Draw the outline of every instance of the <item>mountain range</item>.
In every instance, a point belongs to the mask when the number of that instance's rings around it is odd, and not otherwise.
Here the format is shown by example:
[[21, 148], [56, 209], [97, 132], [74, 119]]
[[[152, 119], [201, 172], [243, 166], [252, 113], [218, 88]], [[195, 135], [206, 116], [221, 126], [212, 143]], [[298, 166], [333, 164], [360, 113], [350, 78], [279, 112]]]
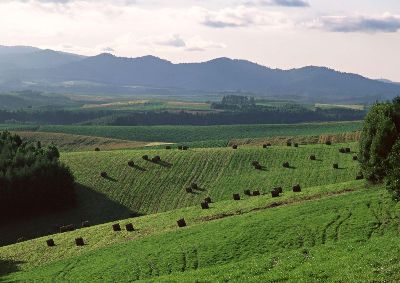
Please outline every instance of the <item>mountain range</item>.
[[400, 94], [400, 85], [386, 80], [373, 80], [356, 74], [339, 72], [325, 67], [308, 66], [302, 68], [286, 70], [269, 68], [249, 61], [226, 58], [219, 58], [199, 63], [183, 63], [177, 64], [152, 56], [133, 58], [118, 57], [105, 53], [90, 57], [51, 50], [47, 50], [26, 46], [0, 46], [0, 91], [23, 90], [28, 89], [55, 92], [73, 92], [91, 94], [101, 93], [136, 94], [160, 94], [187, 95], [225, 93], [249, 93], [263, 97], [286, 98], [320, 102], [371, 102], [377, 100], [389, 99]]

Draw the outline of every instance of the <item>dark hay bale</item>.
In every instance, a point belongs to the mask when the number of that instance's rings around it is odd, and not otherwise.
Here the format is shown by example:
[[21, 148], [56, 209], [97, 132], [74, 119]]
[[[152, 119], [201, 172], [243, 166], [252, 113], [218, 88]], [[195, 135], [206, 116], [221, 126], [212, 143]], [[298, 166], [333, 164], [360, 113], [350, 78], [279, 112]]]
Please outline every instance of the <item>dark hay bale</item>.
[[186, 226], [186, 223], [183, 217], [181, 220], [180, 218], [177, 222], [178, 227], [181, 227], [179, 228], [184, 227]]
[[187, 187], [186, 190], [187, 193], [192, 193], [193, 191], [194, 190], [190, 187]]
[[359, 160], [358, 159], [358, 156], [355, 155], [355, 157], [354, 155], [352, 159], [355, 161]]
[[134, 161], [128, 161], [128, 166], [130, 167], [134, 167], [135, 164]]
[[274, 197], [272, 198], [279, 197], [279, 192], [275, 190], [272, 190], [271, 192], [271, 196]]
[[248, 196], [252, 195], [251, 194], [251, 191], [249, 189], [245, 189], [247, 190], [244, 190], [244, 194]]
[[292, 145], [292, 143], [288, 141], [287, 143], [286, 143], [288, 147], [291, 147]]
[[184, 146], [183, 145], [182, 150], [188, 150], [190, 148], [188, 146]]
[[330, 141], [326, 141], [325, 144], [328, 145], [332, 145], [332, 142]]
[[363, 180], [364, 178], [363, 174], [360, 174], [356, 176], [356, 180]]
[[339, 151], [341, 153], [346, 153], [346, 149], [344, 148], [340, 148]]
[[267, 144], [263, 144], [263, 148], [267, 148], [268, 147]]
[[237, 201], [238, 200], [240, 200], [240, 194], [233, 194], [233, 199]]
[[115, 223], [117, 224], [113, 224], [112, 227], [113, 231], [121, 231], [121, 228], [119, 223]]
[[55, 243], [53, 239], [50, 239], [46, 240], [46, 243], [48, 247], [54, 247], [55, 245]]
[[289, 168], [290, 166], [289, 162], [284, 162], [282, 166], [285, 168]]
[[171, 149], [171, 146], [168, 145], [164, 148], [168, 150]]
[[198, 183], [192, 183], [191, 186], [192, 189], [195, 190], [199, 189], [198, 185], [196, 184]]
[[85, 246], [84, 241], [82, 237], [78, 238], [75, 239], [76, 246], [84, 246], [84, 244]]
[[152, 162], [157, 163], [161, 161], [161, 160], [160, 156], [156, 156], [152, 158]]
[[334, 163], [333, 166], [334, 169], [339, 169], [339, 165], [336, 163]]
[[292, 190], [293, 188], [293, 192], [301, 192], [301, 188], [299, 184], [298, 183], [297, 185], [293, 186]]
[[208, 203], [212, 203], [212, 201], [211, 197], [207, 197], [203, 200]]
[[209, 203], [207, 202], [202, 202], [201, 204], [201, 208], [204, 209], [209, 209]]
[[70, 225], [61, 226], [60, 229], [60, 233], [68, 232], [70, 231], [74, 231], [75, 229], [74, 225], [72, 224], [68, 224]]
[[253, 161], [252, 163], [252, 167], [253, 165], [254, 167], [260, 164], [259, 163], [258, 161]]
[[258, 190], [254, 191], [253, 192], [253, 196], [260, 196], [260, 191]]
[[83, 220], [82, 225], [83, 228], [90, 227], [90, 222], [88, 221], [84, 221]]
[[279, 194], [283, 192], [283, 191], [282, 187], [277, 187], [272, 190], [274, 190], [278, 192]]
[[351, 151], [351, 149], [349, 148], [345, 148], [345, 152], [348, 153], [352, 152]]
[[314, 155], [310, 155], [309, 159], [312, 160], [316, 160], [316, 156]]
[[104, 171], [100, 173], [100, 175], [102, 178], [106, 178], [108, 176], [107, 172]]
[[96, 147], [95, 150], [96, 152], [100, 151], [100, 148]]
[[295, 143], [294, 146], [294, 147], [298, 148], [296, 147], [299, 147], [299, 144], [297, 143]]
[[149, 159], [148, 155], [144, 155], [143, 154], [142, 159], [147, 160]]
[[132, 232], [133, 230], [134, 232], [134, 227], [132, 223], [129, 223], [125, 225], [126, 231]]
[[237, 146], [236, 144], [232, 146], [232, 149], [237, 149], [238, 148], [238, 144]]
[[254, 166], [256, 170], [262, 170], [262, 166], [259, 164], [258, 164]]
[[183, 146], [179, 145], [181, 146], [178, 146], [179, 151], [180, 150], [183, 150]]

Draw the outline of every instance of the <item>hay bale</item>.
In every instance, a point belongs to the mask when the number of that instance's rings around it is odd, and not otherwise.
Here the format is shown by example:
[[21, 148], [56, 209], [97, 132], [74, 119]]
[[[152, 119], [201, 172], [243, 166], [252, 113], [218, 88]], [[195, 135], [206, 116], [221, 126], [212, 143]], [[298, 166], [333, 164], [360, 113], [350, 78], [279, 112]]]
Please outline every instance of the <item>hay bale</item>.
[[198, 190], [199, 188], [197, 184], [198, 183], [193, 183], [192, 182], [191, 187], [193, 190]]
[[90, 222], [88, 221], [83, 221], [82, 223], [82, 227], [85, 228], [90, 227]]
[[170, 150], [171, 148], [172, 147], [168, 145], [164, 148], [167, 150]]
[[275, 190], [272, 190], [271, 192], [271, 196], [274, 198], [279, 197], [279, 192]]
[[299, 184], [298, 183], [297, 185], [293, 186], [292, 190], [293, 188], [293, 192], [301, 192], [301, 188]]
[[357, 161], [358, 160], [358, 156], [356, 155], [351, 158], [355, 161]]
[[150, 160], [149, 159], [148, 155], [144, 155], [143, 154], [142, 159], [146, 160]]
[[300, 146], [298, 145], [300, 144], [296, 143], [295, 142], [294, 147], [298, 148]]
[[248, 196], [252, 195], [251, 194], [251, 191], [249, 189], [245, 189], [247, 190], [244, 190], [244, 194]]
[[338, 163], [334, 163], [333, 166], [334, 169], [339, 169], [339, 167]]
[[289, 162], [284, 162], [282, 166], [285, 168], [289, 168], [290, 166]]
[[204, 209], [209, 209], [209, 203], [207, 202], [202, 202], [201, 204], [201, 208]]
[[260, 164], [256, 164], [258, 165], [254, 166], [256, 170], [262, 170], [262, 166]]
[[74, 225], [72, 224], [68, 224], [70, 225], [61, 226], [60, 229], [60, 233], [68, 232], [70, 231], [74, 231], [75, 229]]
[[46, 240], [46, 243], [48, 247], [54, 247], [55, 245], [55, 243], [53, 239], [50, 239]]
[[152, 162], [157, 163], [161, 161], [161, 160], [160, 156], [156, 156], [152, 158]]
[[240, 194], [233, 194], [233, 199], [237, 201], [238, 200], [240, 200]]
[[293, 144], [289, 141], [286, 143], [288, 147], [291, 147], [292, 145]]
[[125, 225], [126, 231], [130, 232], [134, 231], [134, 227], [132, 223], [129, 223]]
[[188, 150], [190, 148], [188, 146], [184, 146], [183, 145], [182, 150]]
[[183, 217], [181, 220], [180, 218], [177, 222], [178, 227], [180, 227], [181, 228], [186, 226], [187, 225]]
[[259, 162], [257, 161], [253, 161], [252, 164], [252, 166], [256, 167], [258, 164], [259, 166]]
[[263, 144], [263, 148], [267, 148], [267, 144]]
[[238, 147], [238, 145], [234, 144], [232, 147], [232, 149], [237, 149]]
[[81, 237], [75, 239], [76, 246], [84, 246], [85, 245], [84, 242], [83, 238]]
[[181, 146], [178, 146], [178, 150], [183, 150], [183, 146], [179, 145]]
[[345, 151], [346, 153], [350, 153], [351, 152], [351, 148], [345, 148]]
[[207, 197], [203, 200], [208, 203], [212, 203], [212, 201], [211, 197]]
[[253, 190], [253, 196], [260, 196], [260, 191], [259, 190], [255, 190], [254, 192]]
[[271, 143], [267, 143], [267, 147], [270, 147], [271, 145]]
[[344, 148], [340, 148], [339, 151], [341, 153], [346, 153], [346, 149]]
[[312, 160], [316, 161], [314, 160], [316, 160], [316, 156], [314, 155], [310, 155], [309, 159]]
[[96, 147], [95, 150], [96, 152], [100, 151], [100, 148]]
[[283, 192], [283, 191], [282, 187], [277, 187], [272, 190], [274, 190], [278, 192], [279, 194]]
[[332, 142], [329, 140], [324, 143], [327, 145], [332, 145]]
[[113, 231], [121, 231], [121, 228], [119, 223], [115, 223], [117, 224], [113, 224], [112, 227]]
[[191, 187], [187, 187], [186, 190], [187, 193], [193, 193], [193, 189]]
[[128, 166], [130, 167], [134, 167], [135, 165], [134, 161], [130, 160], [132, 161], [128, 161]]
[[104, 171], [100, 173], [100, 175], [102, 178], [106, 178], [108, 176], [107, 172]]

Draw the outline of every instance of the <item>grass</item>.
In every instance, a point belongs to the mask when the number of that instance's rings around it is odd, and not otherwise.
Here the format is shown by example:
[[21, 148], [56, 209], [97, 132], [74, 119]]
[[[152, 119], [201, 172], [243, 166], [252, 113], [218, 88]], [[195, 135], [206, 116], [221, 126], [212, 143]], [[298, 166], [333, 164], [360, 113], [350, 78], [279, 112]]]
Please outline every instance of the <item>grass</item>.
[[316, 123], [302, 124], [280, 125], [235, 125], [213, 126], [58, 126], [52, 125], [39, 127], [39, 131], [64, 133], [91, 136], [103, 137], [137, 141], [186, 142], [195, 142], [213, 140], [226, 140], [227, 142], [232, 139], [247, 138], [257, 138], [281, 136], [299, 136], [310, 135], [333, 134], [349, 132], [360, 130], [362, 126], [362, 122], [332, 122], [328, 123]]
[[[44, 238], [0, 248], [3, 259], [14, 263], [22, 272], [12, 273], [4, 277], [3, 281], [78, 282], [130, 282], [138, 280], [160, 282], [314, 282], [397, 282], [399, 278], [399, 256], [398, 219], [399, 207], [393, 203], [382, 188], [376, 187], [365, 189], [362, 181], [308, 189], [298, 195], [288, 194], [278, 201], [287, 201], [286, 205], [271, 208], [270, 204], [276, 200], [267, 196], [255, 197], [238, 202], [228, 201], [213, 204], [211, 209], [205, 211], [195, 207], [121, 221], [121, 225], [131, 221], [138, 230], [134, 232], [112, 232], [110, 224], [97, 226], [53, 236], [57, 244], [55, 248], [45, 248]], [[73, 239], [77, 236], [83, 236], [87, 242], [86, 246], [79, 248], [73, 246]], [[183, 216], [187, 219], [188, 228], [177, 229], [174, 221]]]
[[[74, 224], [79, 226], [82, 220], [89, 220], [93, 225], [128, 217], [133, 214], [138, 215], [161, 212], [199, 204], [205, 197], [210, 196], [216, 201], [231, 200], [233, 193], [243, 193], [244, 189], [258, 190], [268, 194], [273, 187], [282, 186], [285, 191], [290, 191], [293, 185], [298, 184], [305, 188], [354, 180], [359, 169], [358, 162], [352, 160], [352, 154], [340, 154], [337, 148], [350, 146], [353, 151], [357, 151], [357, 144], [353, 144], [315, 145], [302, 145], [298, 148], [275, 146], [267, 149], [250, 147], [236, 150], [229, 148], [199, 149], [191, 149], [187, 151], [171, 150], [129, 150], [76, 152], [62, 153], [61, 158], [71, 169], [78, 183], [77, 192], [78, 204], [76, 209], [52, 215], [27, 220], [22, 223], [11, 223], [0, 227], [1, 240], [0, 244], [13, 243], [20, 237], [28, 239], [41, 235], [54, 233], [59, 225]], [[159, 155], [165, 163], [157, 164], [141, 159], [145, 153], [151, 157]], [[188, 194], [185, 189], [192, 183], [197, 183], [200, 189]], [[255, 159], [264, 166], [264, 170], [255, 170], [251, 164]], [[282, 168], [282, 162], [289, 161], [292, 168]], [[311, 154], [316, 154], [318, 161], [312, 161], [308, 159]], [[335, 170], [331, 165], [338, 161], [341, 169]], [[99, 177], [103, 170], [108, 173], [109, 178]], [[136, 167], [128, 167], [129, 160], [135, 161]]]

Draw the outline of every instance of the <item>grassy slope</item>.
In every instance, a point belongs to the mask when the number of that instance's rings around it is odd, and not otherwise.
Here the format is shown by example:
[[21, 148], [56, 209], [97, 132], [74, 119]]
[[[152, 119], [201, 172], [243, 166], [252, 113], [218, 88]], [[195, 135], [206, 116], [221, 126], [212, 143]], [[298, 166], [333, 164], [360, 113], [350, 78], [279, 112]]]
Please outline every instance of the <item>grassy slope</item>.
[[147, 146], [148, 144], [147, 142], [143, 142], [131, 141], [107, 138], [100, 137], [86, 136], [69, 134], [57, 133], [41, 132], [21, 131], [15, 132], [25, 140], [33, 142], [37, 141], [41, 141], [42, 145], [55, 144], [60, 151], [88, 151], [94, 150], [95, 147], [99, 147], [102, 150], [127, 149], [130, 149]]
[[[210, 196], [216, 201], [231, 199], [233, 193], [243, 193], [244, 189], [250, 189], [268, 193], [273, 187], [282, 186], [285, 191], [290, 190], [293, 185], [299, 183], [303, 188], [353, 180], [358, 170], [358, 162], [352, 161], [352, 154], [339, 154], [338, 148], [345, 145], [336, 144], [331, 146], [321, 145], [300, 146], [299, 148], [275, 147], [266, 149], [258, 148], [240, 148], [234, 151], [230, 148], [208, 149], [194, 149], [186, 151], [170, 150], [130, 150], [77, 152], [63, 153], [62, 160], [70, 166], [77, 180], [81, 185], [77, 188], [78, 204], [76, 209], [0, 226], [0, 245], [14, 243], [20, 237], [27, 239], [57, 232], [59, 226], [72, 223], [79, 226], [82, 220], [89, 220], [92, 225], [129, 217], [131, 213], [144, 214], [159, 212], [199, 204], [206, 196]], [[170, 163], [171, 167], [164, 167], [142, 159], [143, 153], [151, 156], [160, 155], [162, 159]], [[184, 189], [195, 181], [201, 188], [190, 195]], [[264, 171], [256, 171], [251, 164], [252, 160], [257, 160], [266, 167]], [[128, 160], [134, 160], [143, 171], [127, 166]], [[289, 161], [294, 168], [286, 169], [281, 166], [284, 161]], [[316, 154], [319, 160], [315, 161], [308, 160], [309, 154]], [[101, 171], [109, 173], [110, 179], [100, 178]], [[331, 165], [338, 161], [342, 169], [334, 170]], [[352, 149], [357, 149], [357, 144], [351, 144]]]
[[335, 122], [331, 123], [317, 123], [303, 124], [281, 125], [236, 125], [214, 126], [41, 126], [38, 130], [48, 132], [55, 132], [104, 137], [138, 141], [153, 141], [176, 142], [194, 142], [212, 140], [225, 140], [225, 143], [232, 139], [245, 138], [254, 138], [280, 136], [317, 135], [324, 134], [331, 134], [356, 131], [361, 129], [362, 122]]
[[[331, 146], [319, 145], [292, 147], [274, 147], [266, 149], [258, 148], [240, 148], [236, 151], [230, 148], [210, 149], [194, 149], [186, 151], [172, 150], [147, 150], [67, 153], [62, 155], [62, 159], [72, 170], [78, 182], [106, 195], [112, 200], [136, 212], [143, 213], [153, 213], [192, 205], [200, 202], [204, 197], [209, 196], [218, 201], [232, 198], [233, 193], [243, 192], [244, 189], [259, 189], [263, 192], [269, 192], [272, 187], [281, 186], [286, 190], [299, 183], [304, 187], [335, 183], [354, 179], [358, 169], [358, 162], [352, 161], [352, 154], [340, 154], [337, 149], [344, 144]], [[141, 159], [144, 154], [151, 156], [159, 155], [167, 163], [163, 166]], [[191, 195], [184, 190], [193, 182], [197, 183], [201, 188]], [[258, 161], [266, 168], [261, 171], [255, 170], [250, 163], [254, 160]], [[132, 159], [139, 169], [128, 167], [127, 162]], [[102, 171], [106, 171], [111, 178], [107, 179], [99, 177]], [[286, 160], [294, 167], [289, 169], [281, 167]], [[308, 159], [310, 154], [317, 154], [318, 161], [312, 161]], [[334, 170], [331, 165], [337, 161], [342, 169]], [[353, 151], [357, 149], [357, 144], [352, 144]]]
[[[361, 181], [321, 188], [319, 192], [354, 187], [356, 191], [333, 197], [326, 197], [312, 201], [300, 202], [301, 193], [294, 204], [267, 209], [258, 208], [246, 214], [246, 209], [274, 201], [265, 196], [238, 202], [231, 201], [214, 204], [209, 211], [192, 208], [133, 219], [133, 223], [139, 230], [130, 234], [126, 232], [112, 232], [108, 224], [55, 236], [58, 247], [46, 248], [42, 239], [32, 241], [0, 249], [5, 258], [26, 262], [22, 267], [25, 272], [11, 274], [6, 280], [68, 281], [119, 282], [153, 279], [157, 282], [214, 282], [218, 281], [255, 282], [285, 281], [296, 282], [327, 282], [339, 280], [343, 282], [363, 282], [378, 281], [395, 282], [399, 280], [399, 245], [397, 216], [399, 209], [389, 199], [383, 189], [375, 188], [365, 190], [359, 186]], [[187, 217], [189, 227], [182, 229], [175, 228], [175, 221], [180, 214]], [[76, 235], [83, 235], [87, 241], [87, 246], [80, 248], [73, 247], [72, 242]], [[205, 214], [225, 217], [212, 221], [206, 221]], [[228, 217], [229, 213], [220, 210], [236, 210], [236, 216]], [[160, 229], [148, 235], [149, 229]], [[314, 196], [311, 190], [303, 193]], [[113, 245], [103, 249], [104, 243]], [[289, 201], [294, 196], [287, 196]]]

